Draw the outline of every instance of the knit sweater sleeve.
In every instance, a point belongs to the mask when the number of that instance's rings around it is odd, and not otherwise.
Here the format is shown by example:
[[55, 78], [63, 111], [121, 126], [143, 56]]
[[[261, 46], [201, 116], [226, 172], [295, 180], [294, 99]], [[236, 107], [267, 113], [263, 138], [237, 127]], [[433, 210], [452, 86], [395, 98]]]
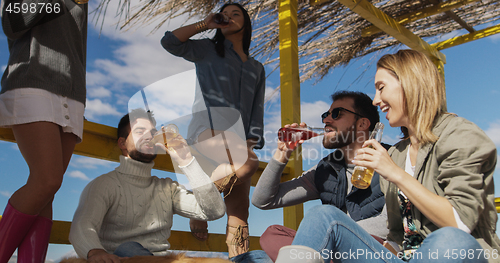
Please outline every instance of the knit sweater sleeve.
[[299, 177], [286, 182], [280, 183], [282, 173], [286, 165], [278, 161], [273, 158], [266, 167], [263, 172], [254, 190], [252, 198], [252, 204], [261, 209], [272, 209], [299, 204], [307, 201], [319, 198], [319, 194], [314, 184], [315, 167], [312, 168], [304, 173]]
[[[8, 0], [4, 0], [2, 8], [2, 25], [5, 35], [10, 39], [15, 39], [19, 38], [30, 29], [35, 26], [48, 14], [55, 17], [63, 12], [64, 5], [63, 1], [53, 0], [24, 0], [20, 1]], [[55, 6], [59, 12], [54, 10]]]
[[95, 179], [86, 186], [83, 191], [80, 198], [79, 204], [75, 213], [70, 230], [69, 239], [79, 257], [86, 259], [89, 251], [93, 249], [105, 249], [101, 243], [98, 234], [99, 231], [106, 213], [110, 205], [114, 195], [110, 189], [114, 189], [113, 186], [117, 184], [110, 179], [101, 176]]
[[209, 177], [202, 169], [194, 157], [188, 165], [179, 167], [187, 177], [193, 189], [192, 192], [187, 190], [181, 186], [172, 187], [172, 196], [174, 213], [178, 214], [185, 217], [203, 220], [214, 220], [222, 217], [225, 213], [225, 207], [224, 202], [219, 192]]

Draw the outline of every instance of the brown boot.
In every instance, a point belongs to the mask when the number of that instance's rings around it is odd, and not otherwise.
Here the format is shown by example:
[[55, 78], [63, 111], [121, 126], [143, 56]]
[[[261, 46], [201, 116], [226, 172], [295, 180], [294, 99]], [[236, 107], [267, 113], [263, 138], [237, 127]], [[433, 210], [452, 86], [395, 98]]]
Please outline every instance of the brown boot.
[[226, 243], [228, 247], [229, 258], [231, 258], [249, 251], [249, 234], [248, 225], [239, 225], [236, 227], [227, 225]]

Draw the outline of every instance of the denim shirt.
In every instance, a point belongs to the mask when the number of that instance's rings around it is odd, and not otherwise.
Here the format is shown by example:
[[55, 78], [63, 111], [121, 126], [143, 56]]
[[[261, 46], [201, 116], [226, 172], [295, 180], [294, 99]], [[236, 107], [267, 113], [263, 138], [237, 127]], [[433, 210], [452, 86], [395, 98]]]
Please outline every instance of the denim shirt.
[[[234, 50], [232, 44], [229, 40], [225, 40], [225, 57], [220, 57], [215, 50], [215, 45], [210, 39], [190, 40], [182, 42], [171, 32], [167, 31], [161, 41], [162, 46], [170, 53], [195, 63], [197, 76], [203, 98], [195, 97], [194, 111], [201, 108], [199, 104], [204, 104], [205, 108], [214, 107], [227, 107], [235, 109], [239, 111], [243, 123], [246, 139], [253, 138], [259, 139], [258, 145], [254, 148], [260, 149], [264, 146], [263, 133], [264, 98], [265, 92], [265, 73], [263, 65], [249, 56], [247, 61], [243, 62], [241, 58]], [[198, 130], [212, 127], [207, 127], [206, 121], [200, 120]]]

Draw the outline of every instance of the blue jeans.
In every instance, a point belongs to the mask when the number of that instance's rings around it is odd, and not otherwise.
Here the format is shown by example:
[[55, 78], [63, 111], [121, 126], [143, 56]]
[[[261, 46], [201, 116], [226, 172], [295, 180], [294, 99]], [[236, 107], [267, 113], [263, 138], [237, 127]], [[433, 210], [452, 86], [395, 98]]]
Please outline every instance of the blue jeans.
[[[343, 212], [334, 206], [326, 205], [320, 205], [310, 209], [302, 221], [292, 244], [308, 246], [319, 252], [317, 257], [322, 257], [326, 263], [331, 259], [335, 262], [404, 262], [385, 248]], [[487, 263], [483, 249], [472, 236], [457, 228], [445, 227], [435, 231], [427, 237], [409, 262], [413, 263], [422, 262], [434, 262], [438, 263], [449, 262], [482, 262]], [[291, 257], [298, 257], [303, 255], [291, 253]], [[488, 251], [490, 256], [494, 251]]]
[[254, 250], [239, 255], [234, 257], [230, 258], [231, 261], [237, 263], [273, 263], [273, 262], [266, 253], [262, 250]]
[[147, 249], [143, 247], [140, 243], [132, 241], [128, 242], [126, 242], [121, 244], [114, 252], [113, 254], [117, 255], [119, 257], [124, 257], [143, 256], [153, 256], [153, 254]]

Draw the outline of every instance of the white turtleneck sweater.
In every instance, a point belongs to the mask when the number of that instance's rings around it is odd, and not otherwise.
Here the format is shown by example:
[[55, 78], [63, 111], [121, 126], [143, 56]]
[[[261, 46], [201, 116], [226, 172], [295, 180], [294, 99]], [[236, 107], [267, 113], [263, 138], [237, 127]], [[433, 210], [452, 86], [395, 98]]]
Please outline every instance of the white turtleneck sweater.
[[181, 168], [193, 186], [193, 192], [188, 191], [182, 186], [169, 178], [159, 178], [151, 175], [151, 170], [155, 163], [143, 163], [120, 155], [120, 166], [113, 171], [96, 178], [87, 185], [81, 195], [78, 207], [74, 216], [70, 232], [69, 238], [79, 257], [86, 259], [89, 251], [93, 249], [103, 249], [111, 253], [122, 243], [130, 241], [138, 242], [148, 249], [155, 255], [165, 255], [170, 246], [168, 239], [171, 233], [172, 222], [174, 213], [185, 217], [203, 220], [214, 220], [223, 216], [225, 212], [224, 201], [210, 179], [203, 171], [194, 158], [189, 164]]

